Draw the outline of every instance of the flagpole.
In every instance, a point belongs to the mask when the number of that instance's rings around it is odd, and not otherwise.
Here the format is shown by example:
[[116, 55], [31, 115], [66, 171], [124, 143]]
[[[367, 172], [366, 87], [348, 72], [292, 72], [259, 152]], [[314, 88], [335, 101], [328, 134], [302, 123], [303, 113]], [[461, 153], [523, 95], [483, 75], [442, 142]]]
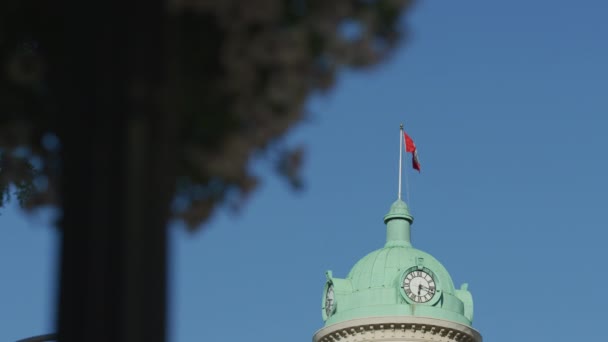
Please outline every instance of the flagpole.
[[403, 124], [401, 124], [400, 127], [400, 137], [399, 141], [400, 141], [399, 147], [400, 145], [399, 152], [399, 168], [398, 187], [398, 200], [401, 200], [402, 186], [402, 166], [403, 140]]

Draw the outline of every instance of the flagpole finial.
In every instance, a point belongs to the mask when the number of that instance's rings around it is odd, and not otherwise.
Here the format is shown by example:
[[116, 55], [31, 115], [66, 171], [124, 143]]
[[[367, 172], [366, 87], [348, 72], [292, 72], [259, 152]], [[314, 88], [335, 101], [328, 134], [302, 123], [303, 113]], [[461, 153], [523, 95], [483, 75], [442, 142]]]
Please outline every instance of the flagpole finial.
[[400, 125], [400, 129], [403, 130], [404, 126], [402, 122]]

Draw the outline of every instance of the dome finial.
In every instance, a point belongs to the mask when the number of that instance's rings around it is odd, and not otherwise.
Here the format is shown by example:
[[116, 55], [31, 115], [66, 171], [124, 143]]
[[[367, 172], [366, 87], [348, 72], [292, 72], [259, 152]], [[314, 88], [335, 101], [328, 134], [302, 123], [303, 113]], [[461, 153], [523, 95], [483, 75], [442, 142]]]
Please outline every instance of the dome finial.
[[384, 217], [384, 221], [387, 227], [387, 238], [386, 247], [393, 246], [411, 246], [410, 234], [410, 227], [413, 222], [413, 217], [410, 213], [407, 204], [399, 198], [398, 200], [393, 203], [389, 211]]

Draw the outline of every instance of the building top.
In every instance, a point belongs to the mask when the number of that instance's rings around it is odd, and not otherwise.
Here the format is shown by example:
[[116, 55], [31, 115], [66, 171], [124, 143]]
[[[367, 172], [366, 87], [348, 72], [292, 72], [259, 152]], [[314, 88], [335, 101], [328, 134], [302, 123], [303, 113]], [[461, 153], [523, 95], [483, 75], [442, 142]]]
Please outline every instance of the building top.
[[334, 277], [331, 271], [326, 272], [327, 279], [322, 304], [322, 314], [327, 326], [354, 319], [372, 317], [397, 316], [428, 317], [455, 322], [467, 326], [471, 326], [473, 317], [473, 300], [466, 283], [456, 290], [449, 274], [443, 265], [431, 255], [413, 247], [411, 243], [410, 230], [413, 219], [405, 202], [396, 200], [384, 218], [387, 229], [387, 240], [384, 247], [370, 253], [355, 264], [345, 279]]

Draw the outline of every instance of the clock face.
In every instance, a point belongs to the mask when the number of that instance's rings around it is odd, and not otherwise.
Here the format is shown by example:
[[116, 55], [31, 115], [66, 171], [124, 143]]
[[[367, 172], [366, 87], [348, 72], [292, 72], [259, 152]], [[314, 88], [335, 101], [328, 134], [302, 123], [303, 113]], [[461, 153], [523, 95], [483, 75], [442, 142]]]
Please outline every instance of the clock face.
[[414, 302], [419, 303], [425, 303], [431, 300], [436, 293], [436, 282], [428, 269], [423, 269], [421, 270], [414, 270], [407, 273], [403, 279], [402, 287], [407, 297]]
[[325, 296], [325, 313], [327, 317], [330, 317], [333, 312], [335, 307], [335, 303], [334, 294], [333, 284], [330, 284], [327, 289]]

